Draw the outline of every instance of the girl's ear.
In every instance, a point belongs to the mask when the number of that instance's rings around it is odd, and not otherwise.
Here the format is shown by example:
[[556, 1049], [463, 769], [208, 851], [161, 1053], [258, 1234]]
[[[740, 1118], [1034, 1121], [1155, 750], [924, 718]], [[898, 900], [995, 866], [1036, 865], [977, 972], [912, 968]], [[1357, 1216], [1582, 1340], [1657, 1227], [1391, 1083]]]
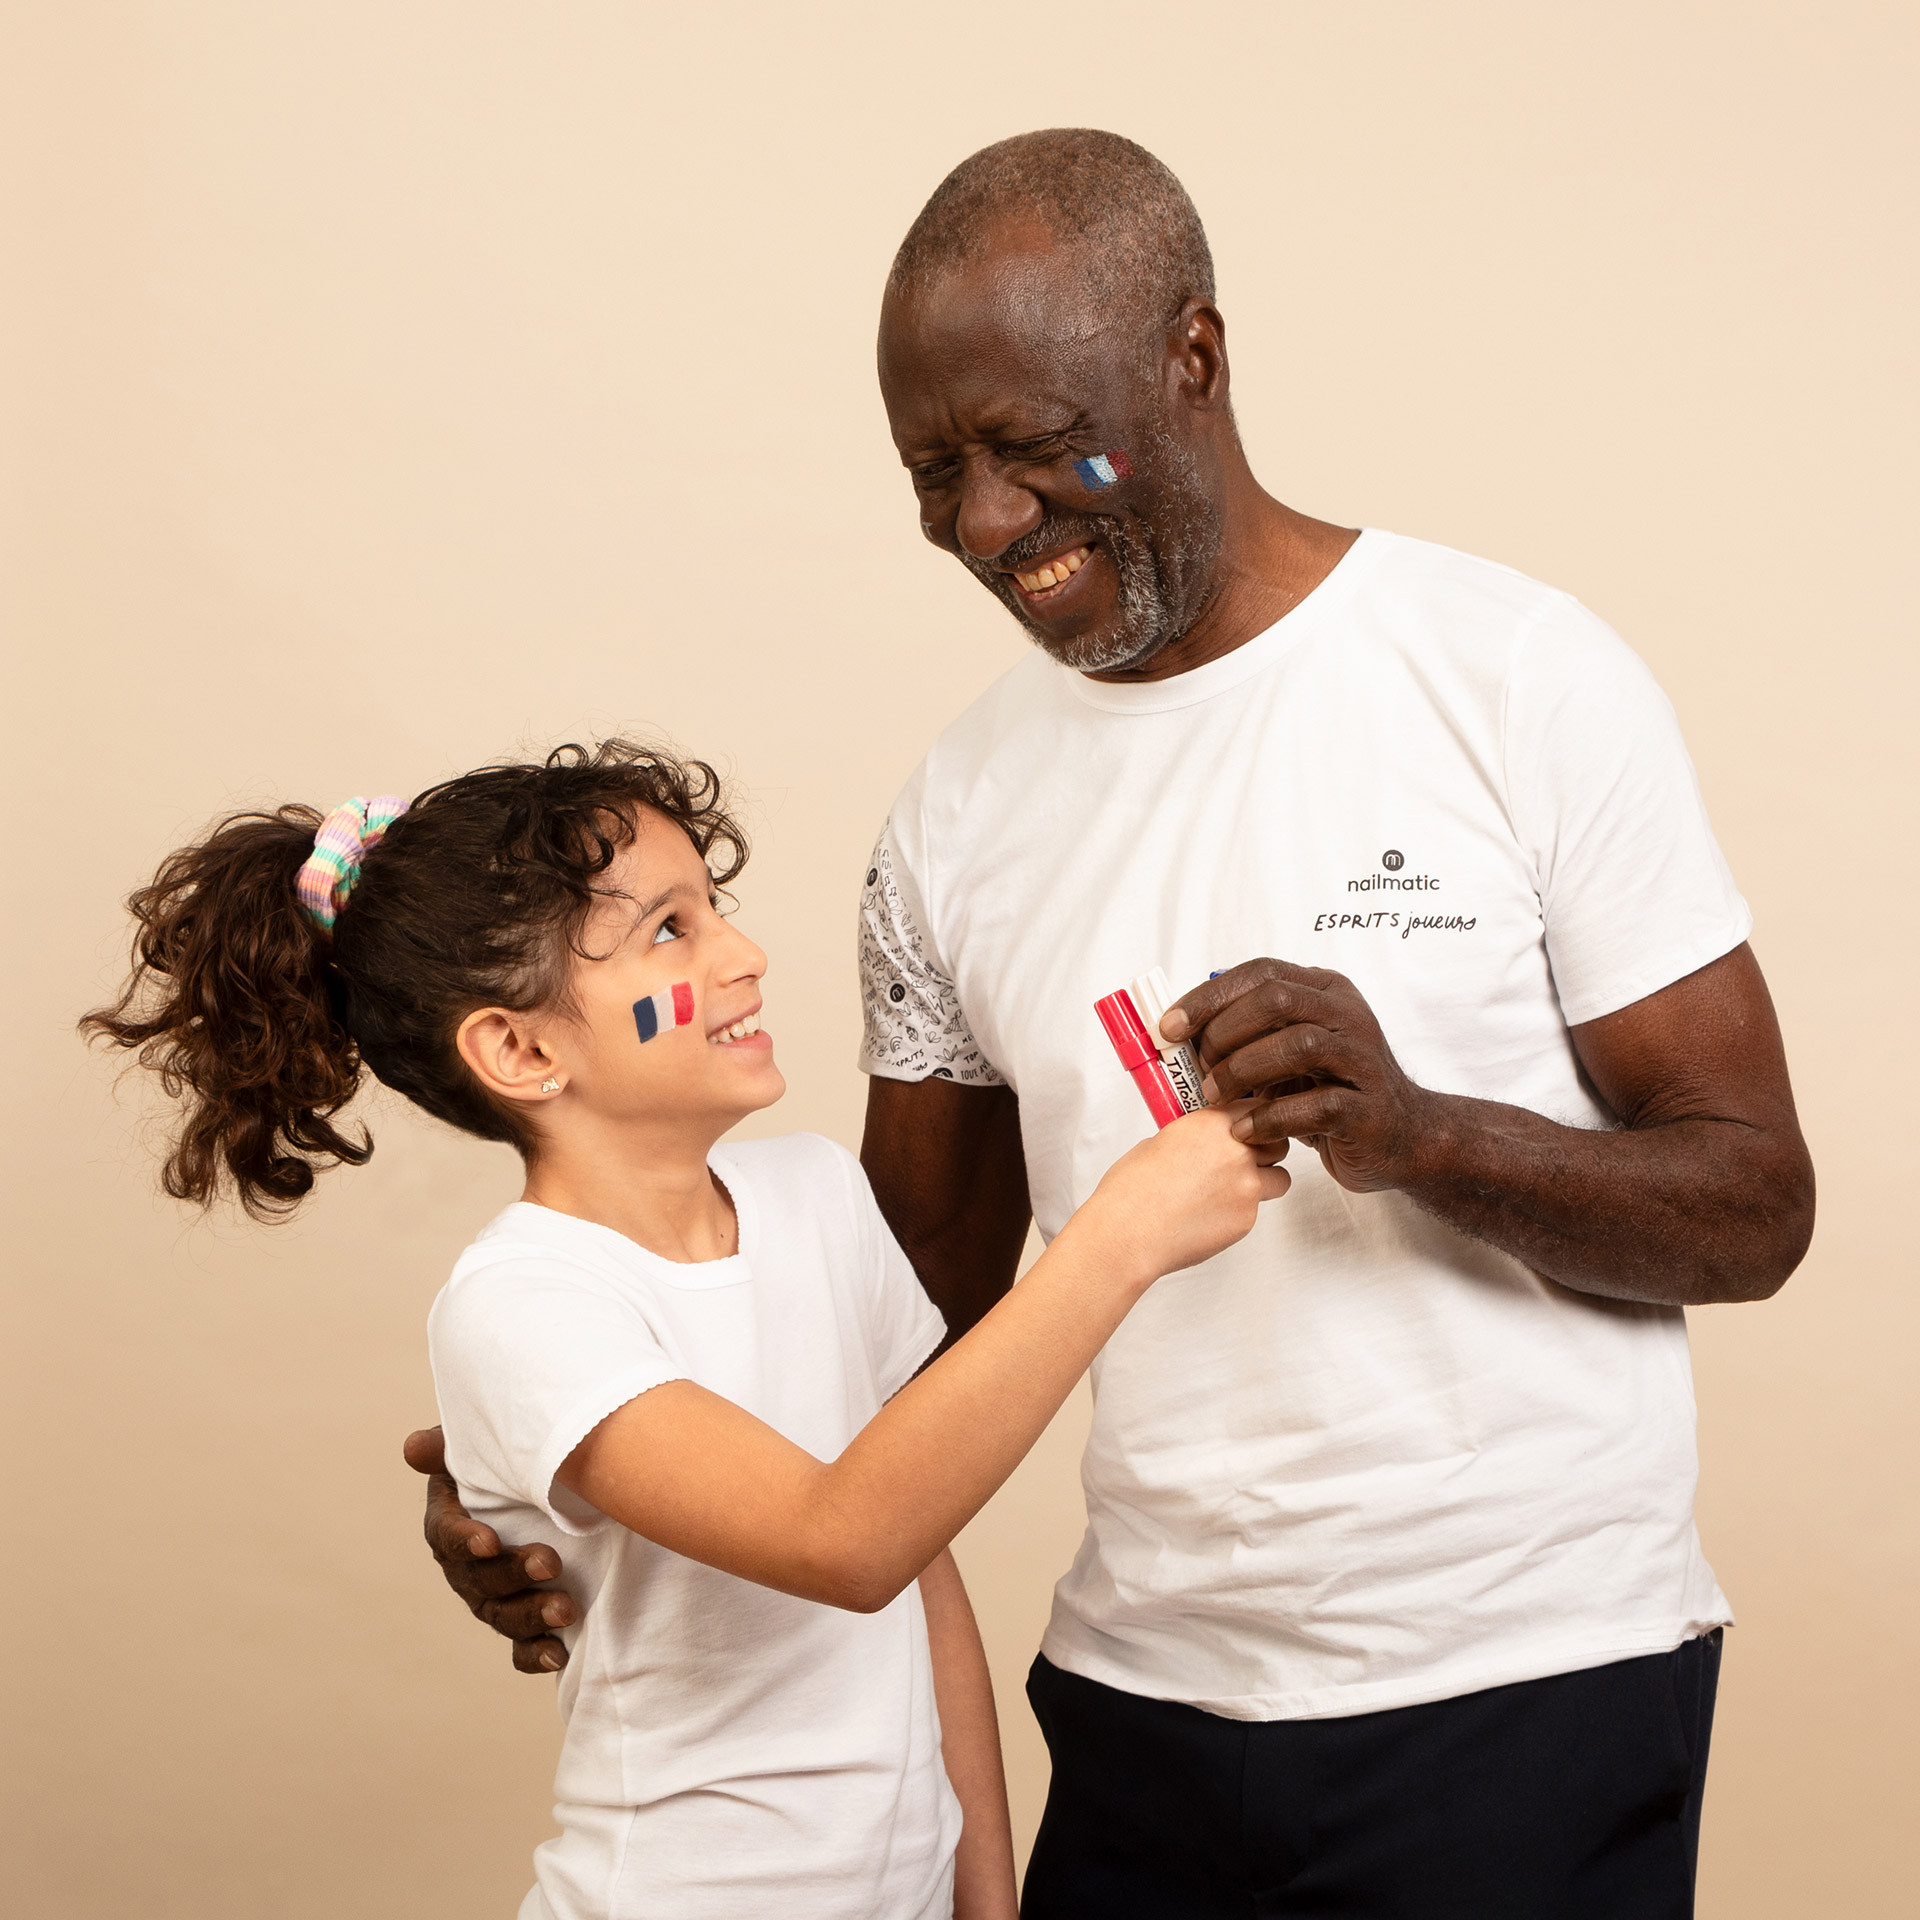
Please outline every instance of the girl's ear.
[[534, 1032], [528, 1015], [487, 1007], [468, 1015], [455, 1033], [458, 1054], [487, 1091], [503, 1099], [531, 1103], [541, 1102], [561, 1090], [565, 1077], [544, 1042]]

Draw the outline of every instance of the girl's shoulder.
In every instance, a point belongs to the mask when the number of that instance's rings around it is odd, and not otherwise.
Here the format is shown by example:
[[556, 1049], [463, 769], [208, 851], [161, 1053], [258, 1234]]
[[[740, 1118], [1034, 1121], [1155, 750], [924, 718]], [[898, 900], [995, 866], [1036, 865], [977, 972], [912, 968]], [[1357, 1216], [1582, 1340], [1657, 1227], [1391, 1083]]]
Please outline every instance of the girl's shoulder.
[[484, 1271], [506, 1268], [559, 1275], [570, 1271], [585, 1274], [619, 1267], [633, 1244], [613, 1229], [525, 1201], [515, 1201], [484, 1226], [457, 1259], [449, 1285]]
[[457, 1258], [450, 1275], [428, 1311], [429, 1336], [481, 1335], [502, 1324], [517, 1324], [526, 1313], [565, 1314], [568, 1302], [620, 1302], [630, 1307], [643, 1288], [645, 1255], [615, 1231], [526, 1202], [514, 1202], [487, 1224]]

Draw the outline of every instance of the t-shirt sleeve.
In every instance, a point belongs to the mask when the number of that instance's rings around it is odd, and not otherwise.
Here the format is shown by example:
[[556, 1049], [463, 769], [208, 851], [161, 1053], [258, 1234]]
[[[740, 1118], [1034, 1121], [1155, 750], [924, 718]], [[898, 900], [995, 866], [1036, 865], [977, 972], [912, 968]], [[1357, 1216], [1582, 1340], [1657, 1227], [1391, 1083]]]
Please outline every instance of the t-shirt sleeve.
[[547, 1253], [501, 1254], [500, 1258], [461, 1275], [441, 1294], [429, 1317], [429, 1351], [454, 1477], [540, 1508], [567, 1533], [586, 1534], [612, 1522], [555, 1480], [559, 1466], [604, 1418], [655, 1386], [687, 1377], [630, 1302], [616, 1298], [610, 1287]]
[[837, 1146], [833, 1147], [846, 1181], [867, 1287], [866, 1334], [875, 1381], [883, 1402], [907, 1383], [945, 1337], [946, 1323], [927, 1295], [879, 1209], [862, 1166], [854, 1156]]
[[1571, 599], [1559, 598], [1521, 642], [1507, 695], [1506, 778], [1516, 829], [1535, 864], [1548, 953], [1563, 1014], [1570, 1026], [1591, 1020], [1640, 1000], [1733, 950], [1749, 936], [1753, 922], [1714, 836], [1674, 711], [1646, 666], [1609, 627]]
[[865, 1019], [859, 1067], [870, 1075], [908, 1081], [942, 1077], [967, 1085], [989, 1086], [1006, 1084], [973, 1037], [954, 986], [926, 936], [916, 880], [902, 854], [890, 820], [875, 845], [865, 877], [860, 907], [859, 960]]

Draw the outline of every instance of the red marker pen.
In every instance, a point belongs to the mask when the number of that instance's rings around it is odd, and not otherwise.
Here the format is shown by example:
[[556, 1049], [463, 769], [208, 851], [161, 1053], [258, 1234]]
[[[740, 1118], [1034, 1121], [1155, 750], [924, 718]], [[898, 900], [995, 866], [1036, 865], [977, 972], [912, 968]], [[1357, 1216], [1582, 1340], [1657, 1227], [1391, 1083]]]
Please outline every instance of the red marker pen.
[[1206, 1105], [1200, 1086], [1202, 1069], [1190, 1046], [1167, 1043], [1157, 1037], [1157, 1022], [1172, 1001], [1163, 972], [1156, 968], [1126, 988], [1096, 1001], [1095, 1010], [1119, 1059], [1134, 1080], [1158, 1128]]

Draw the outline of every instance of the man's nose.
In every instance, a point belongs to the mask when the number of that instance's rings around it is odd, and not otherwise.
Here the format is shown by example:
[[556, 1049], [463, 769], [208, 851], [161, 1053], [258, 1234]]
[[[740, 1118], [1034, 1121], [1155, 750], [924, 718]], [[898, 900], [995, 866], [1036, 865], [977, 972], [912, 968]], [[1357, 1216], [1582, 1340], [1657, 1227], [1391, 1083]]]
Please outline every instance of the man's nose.
[[990, 561], [1039, 525], [1044, 516], [1043, 504], [1031, 490], [1012, 483], [994, 461], [972, 463], [963, 476], [954, 534], [964, 551], [977, 560]]

